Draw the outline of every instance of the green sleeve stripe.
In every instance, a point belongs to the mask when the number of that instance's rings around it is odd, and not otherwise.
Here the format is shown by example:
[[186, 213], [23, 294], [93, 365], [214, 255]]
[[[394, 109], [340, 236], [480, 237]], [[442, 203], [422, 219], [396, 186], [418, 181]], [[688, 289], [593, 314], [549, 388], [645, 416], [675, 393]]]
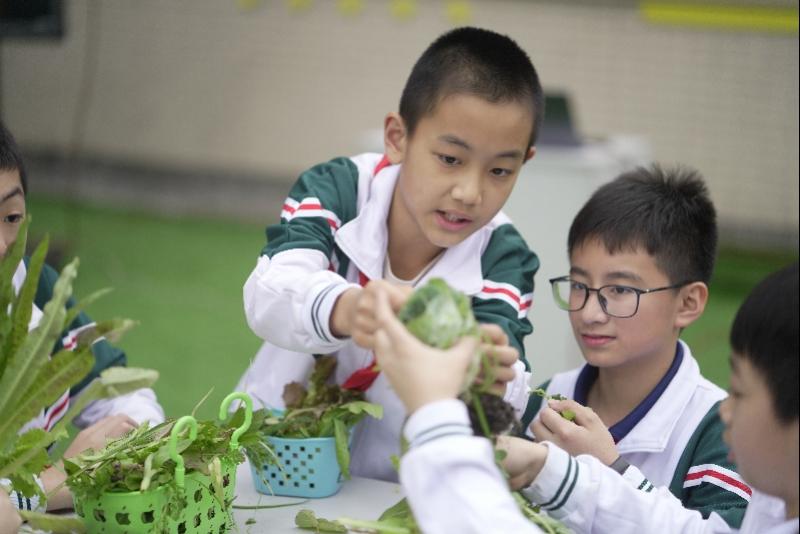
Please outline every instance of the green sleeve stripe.
[[698, 425], [688, 442], [679, 460], [669, 487], [670, 492], [678, 498], [686, 508], [699, 511], [706, 518], [713, 512], [718, 514], [733, 528], [740, 527], [748, 501], [736, 492], [707, 480], [703, 480], [688, 485], [685, 478], [700, 467], [710, 465], [716, 466], [721, 471], [726, 470], [737, 474], [737, 467], [727, 459], [728, 449], [723, 440], [724, 425], [719, 415], [720, 402], [716, 402], [709, 410]]
[[560, 485], [552, 499], [541, 505], [542, 508], [546, 508], [559, 499], [562, 492], [570, 479], [575, 461], [571, 456], [569, 459], [567, 472], [565, 474]]
[[347, 158], [338, 158], [319, 165], [303, 172], [290, 191], [281, 214], [281, 221], [266, 228], [267, 243], [262, 251], [263, 255], [272, 256], [283, 251], [295, 249], [307, 249], [318, 250], [329, 257], [334, 249], [333, 233], [339, 226], [347, 223], [356, 216], [359, 171], [354, 162]]
[[564, 506], [574, 490], [579, 476], [579, 462], [570, 457], [571, 463], [575, 463], [574, 473], [569, 487], [567, 491], [561, 499], [558, 504], [548, 509], [550, 511], [554, 511], [559, 509]]

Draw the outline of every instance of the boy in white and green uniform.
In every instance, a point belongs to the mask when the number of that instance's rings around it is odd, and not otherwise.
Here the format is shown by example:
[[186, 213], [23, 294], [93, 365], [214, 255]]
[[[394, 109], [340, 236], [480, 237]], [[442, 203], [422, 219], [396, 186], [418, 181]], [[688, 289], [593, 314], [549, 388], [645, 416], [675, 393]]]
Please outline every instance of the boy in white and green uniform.
[[[681, 331], [697, 319], [704, 310], [716, 252], [717, 236], [715, 210], [700, 175], [688, 169], [665, 171], [656, 165], [628, 172], [598, 189], [575, 217], [568, 236], [569, 275], [551, 280], [555, 302], [568, 312], [575, 337], [587, 363], [578, 369], [558, 374], [543, 386], [549, 396], [559, 395], [572, 400], [544, 402], [541, 396], [532, 394], [523, 418], [523, 427], [539, 441], [551, 441], [573, 455], [590, 454], [619, 472], [631, 485], [644, 492], [666, 487], [687, 508], [697, 510], [706, 518], [712, 511], [737, 528], [753, 492], [729, 459], [718, 407], [726, 392], [703, 377], [688, 345], [678, 339]], [[578, 406], [591, 408], [585, 420], [567, 421], [555, 411], [578, 410]], [[555, 509], [567, 499], [561, 498], [542, 507]]]
[[536, 72], [525, 53], [509, 38], [474, 28], [462, 28], [444, 35], [431, 45], [415, 65], [402, 96], [399, 113], [390, 113], [384, 122], [386, 152], [333, 160], [308, 170], [293, 187], [283, 207], [280, 223], [267, 228], [267, 244], [244, 288], [245, 311], [250, 328], [266, 342], [237, 387], [264, 405], [281, 408], [283, 387], [289, 382], [305, 380], [315, 354], [334, 353], [338, 359], [336, 381], [346, 387], [366, 391], [367, 399], [385, 406], [382, 421], [366, 419], [354, 435], [351, 470], [355, 475], [397, 480], [389, 457], [399, 452], [400, 430], [406, 411], [383, 377], [375, 369], [371, 343], [372, 291], [379, 286], [390, 288], [398, 307], [406, 295], [397, 286], [413, 287], [437, 276], [472, 297], [477, 320], [502, 328], [496, 354], [517, 351], [519, 359], [506, 379], [505, 397], [522, 413], [527, 397], [527, 378], [522, 339], [533, 330], [527, 318], [538, 260], [500, 209], [510, 194], [522, 164], [534, 155], [535, 134], [541, 119], [543, 96]]

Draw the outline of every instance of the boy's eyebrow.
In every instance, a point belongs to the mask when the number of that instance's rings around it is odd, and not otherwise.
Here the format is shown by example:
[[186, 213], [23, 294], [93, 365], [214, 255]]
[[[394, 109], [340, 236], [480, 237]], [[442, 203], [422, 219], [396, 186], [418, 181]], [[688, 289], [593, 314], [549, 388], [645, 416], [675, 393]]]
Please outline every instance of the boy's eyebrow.
[[606, 275], [606, 278], [614, 280], [618, 280], [639, 282], [643, 281], [641, 277], [634, 273], [629, 271], [614, 271]]
[[[604, 277], [605, 279], [638, 282], [642, 282], [642, 278], [632, 272], [626, 271], [613, 271], [615, 272], [607, 273]], [[578, 275], [588, 277], [588, 273], [584, 270], [578, 267], [572, 266], [569, 271], [570, 275]]]
[[13, 189], [5, 194], [1, 197], [0, 198], [0, 203], [2, 203], [17, 195], [23, 196], [23, 192], [21, 188], [21, 187], [18, 186]]
[[[438, 136], [438, 140], [449, 144], [453, 144], [469, 151], [473, 148], [465, 141], [456, 136], [449, 134]], [[510, 150], [499, 153], [493, 157], [498, 158], [503, 158], [520, 159], [523, 157], [523, 153], [518, 150]]]

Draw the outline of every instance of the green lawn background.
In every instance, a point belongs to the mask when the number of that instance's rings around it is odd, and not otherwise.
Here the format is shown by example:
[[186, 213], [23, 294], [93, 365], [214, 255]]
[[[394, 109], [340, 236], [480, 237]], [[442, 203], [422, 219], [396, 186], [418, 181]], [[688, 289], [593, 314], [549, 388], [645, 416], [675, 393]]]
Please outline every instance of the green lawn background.
[[[187, 414], [212, 387], [214, 391], [197, 413], [201, 418], [213, 418], [223, 397], [231, 391], [260, 344], [245, 322], [242, 306], [242, 287], [264, 244], [263, 225], [199, 218], [174, 218], [102, 208], [44, 198], [29, 199], [28, 208], [33, 217], [31, 241], [36, 242], [49, 231], [56, 265], [77, 256], [81, 261], [75, 292], [78, 298], [102, 287], [114, 287], [114, 291], [87, 310], [92, 318], [129, 317], [141, 323], [118, 343], [128, 354], [129, 365], [156, 368], [162, 375], [154, 388], [169, 417]], [[705, 315], [685, 332], [684, 339], [689, 342], [705, 376], [726, 388], [728, 379], [728, 330], [738, 305], [754, 285], [768, 273], [796, 259], [795, 252], [759, 252], [722, 249], [713, 281]], [[265, 221], [274, 219], [274, 214], [265, 214]]]

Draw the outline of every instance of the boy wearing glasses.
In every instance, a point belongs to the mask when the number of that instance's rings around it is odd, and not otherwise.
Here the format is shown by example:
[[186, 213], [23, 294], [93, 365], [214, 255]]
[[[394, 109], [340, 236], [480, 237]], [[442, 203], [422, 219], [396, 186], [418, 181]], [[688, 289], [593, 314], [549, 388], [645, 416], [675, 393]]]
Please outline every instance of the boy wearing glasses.
[[[574, 456], [589, 453], [614, 469], [637, 489], [648, 493], [658, 486], [667, 488], [688, 508], [698, 510], [705, 518], [713, 511], [738, 528], [752, 492], [727, 457], [728, 451], [722, 440], [723, 425], [718, 408], [726, 392], [703, 377], [689, 347], [679, 339], [680, 333], [702, 314], [708, 297], [708, 284], [713, 270], [717, 240], [716, 213], [700, 174], [687, 169], [665, 170], [654, 166], [625, 173], [596, 191], [575, 217], [568, 236], [569, 275], [550, 280], [557, 305], [568, 312], [574, 335], [587, 363], [580, 368], [556, 375], [542, 386], [549, 396], [558, 395], [574, 400], [544, 400], [540, 395], [531, 395], [522, 422], [536, 440], [553, 442]], [[572, 422], [561, 416], [567, 409], [576, 415]]]

